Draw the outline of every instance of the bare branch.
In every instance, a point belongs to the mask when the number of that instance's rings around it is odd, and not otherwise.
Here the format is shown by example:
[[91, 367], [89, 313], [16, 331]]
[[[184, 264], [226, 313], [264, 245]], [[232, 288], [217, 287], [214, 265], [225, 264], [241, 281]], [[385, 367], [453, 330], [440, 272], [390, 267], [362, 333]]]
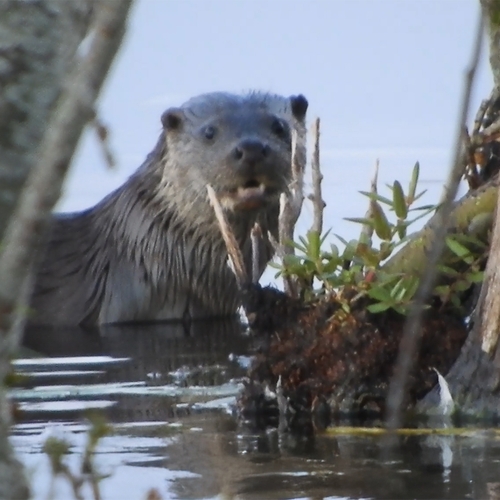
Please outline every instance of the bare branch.
[[323, 178], [320, 168], [320, 119], [316, 118], [312, 128], [313, 136], [313, 153], [311, 163], [311, 169], [313, 193], [308, 197], [313, 203], [313, 215], [314, 213], [313, 223], [311, 229], [321, 235], [323, 230], [323, 214], [326, 204], [323, 199], [321, 185]]
[[110, 135], [108, 127], [105, 125], [103, 123], [97, 114], [93, 118], [92, 123], [97, 135], [98, 141], [102, 151], [107, 167], [111, 170], [116, 166], [116, 162], [115, 157], [110, 147], [109, 140], [109, 135]]
[[217, 219], [232, 265], [232, 269], [235, 275], [239, 288], [248, 283], [249, 281], [242, 254], [235, 237], [227, 221], [221, 206], [214, 190], [209, 184], [206, 187], [209, 199]]
[[457, 193], [460, 180], [463, 173], [463, 131], [466, 125], [474, 80], [480, 58], [484, 31], [482, 14], [480, 14], [470, 64], [465, 74], [464, 86], [453, 158], [447, 182], [444, 188], [440, 209], [436, 214], [439, 229], [436, 233], [435, 239], [430, 250], [427, 266], [424, 273], [412, 307], [406, 321], [394, 372], [391, 380], [387, 402], [387, 424], [390, 429], [395, 429], [400, 426], [401, 418], [401, 411], [407, 386], [408, 376], [412, 368], [419, 343], [422, 324], [422, 316], [424, 305], [434, 285], [436, 274], [436, 266], [444, 248], [452, 205]]
[[[291, 161], [292, 179], [287, 193], [282, 193], [280, 200], [279, 231], [279, 243], [282, 248], [281, 253], [284, 255], [294, 253], [294, 248], [288, 243], [294, 239], [294, 229], [301, 212], [304, 197], [303, 192], [303, 182], [306, 160], [306, 143], [305, 130], [293, 130], [292, 135], [292, 157]], [[297, 296], [298, 291], [295, 286], [291, 285], [293, 280], [285, 280], [284, 284], [285, 292], [292, 296]]]
[[256, 222], [253, 227], [251, 231], [252, 260], [252, 283], [258, 283], [260, 276], [260, 264], [259, 266], [260, 259], [259, 244], [262, 238], [262, 231], [260, 225]]

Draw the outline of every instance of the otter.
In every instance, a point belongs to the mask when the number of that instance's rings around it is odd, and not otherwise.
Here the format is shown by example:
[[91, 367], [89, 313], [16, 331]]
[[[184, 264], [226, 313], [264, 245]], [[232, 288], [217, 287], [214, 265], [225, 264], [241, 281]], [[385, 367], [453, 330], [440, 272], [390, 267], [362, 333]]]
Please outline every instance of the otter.
[[[121, 186], [92, 208], [81, 212], [54, 215], [50, 231], [36, 270], [30, 304], [30, 323], [41, 325], [96, 325], [100, 324], [227, 317], [237, 314], [240, 303], [236, 280], [227, 264], [228, 256], [216, 219], [207, 197], [206, 184], [213, 187], [230, 223], [248, 267], [251, 259], [250, 231], [255, 222], [259, 222], [265, 236], [269, 230], [277, 238], [280, 194], [286, 191], [291, 179], [291, 135], [293, 129], [304, 131], [308, 101], [301, 95], [288, 97], [258, 92], [235, 94], [217, 92], [198, 96], [177, 107], [168, 109], [161, 117], [162, 131], [156, 146], [136, 172]], [[263, 238], [259, 254], [261, 275], [273, 254], [273, 249], [267, 238]]]

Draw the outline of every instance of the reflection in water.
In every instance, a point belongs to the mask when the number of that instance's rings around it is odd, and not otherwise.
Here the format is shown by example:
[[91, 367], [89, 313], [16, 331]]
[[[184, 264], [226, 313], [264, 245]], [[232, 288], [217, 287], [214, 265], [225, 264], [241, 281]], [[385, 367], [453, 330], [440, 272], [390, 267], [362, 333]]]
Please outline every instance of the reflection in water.
[[[105, 499], [144, 499], [142, 492], [155, 485], [164, 498], [202, 499], [218, 497], [245, 499], [310, 498], [483, 498], [498, 499], [498, 465], [500, 461], [500, 442], [488, 433], [472, 433], [467, 437], [446, 436], [400, 437], [397, 445], [387, 448], [382, 439], [377, 437], [319, 435], [310, 440], [282, 434], [273, 429], [257, 433], [233, 417], [227, 398], [221, 403], [214, 389], [222, 384], [236, 381], [244, 375], [245, 367], [237, 360], [250, 352], [250, 340], [237, 321], [193, 323], [189, 329], [180, 324], [109, 326], [94, 330], [30, 328], [26, 333], [25, 346], [45, 356], [54, 358], [78, 356], [76, 360], [63, 360], [55, 367], [42, 361], [36, 369], [20, 364], [24, 371], [39, 371], [23, 385], [33, 393], [41, 385], [51, 385], [60, 392], [51, 400], [54, 406], [38, 409], [25, 400], [28, 409], [14, 433], [13, 440], [23, 460], [30, 465], [40, 459], [44, 428], [53, 420], [84, 442], [81, 421], [83, 407], [109, 400], [113, 405], [103, 410], [111, 422], [122, 423], [119, 435], [104, 439], [97, 457], [98, 466], [113, 473], [102, 485]], [[148, 392], [129, 394], [102, 390], [126, 383], [137, 383], [146, 388], [158, 388], [159, 392], [152, 396]], [[208, 387], [209, 396], [188, 396], [181, 391], [175, 396], [160, 393], [166, 386], [174, 388]], [[43, 486], [48, 471], [45, 464], [34, 471], [35, 498], [45, 498]], [[103, 393], [72, 393], [70, 406], [69, 388], [87, 388], [98, 383]], [[72, 457], [76, 463], [81, 444], [72, 449]], [[127, 359], [117, 362], [110, 362], [96, 356]], [[127, 481], [134, 484], [134, 491], [127, 485]], [[93, 356], [93, 363], [84, 363]]]
[[262, 499], [295, 498], [362, 498], [401, 499], [424, 498], [428, 499], [495, 498], [488, 496], [488, 484], [497, 480], [500, 446], [497, 442], [481, 443], [482, 452], [478, 454], [476, 438], [442, 437], [454, 457], [453, 462], [443, 460], [441, 437], [431, 440], [426, 437], [413, 436], [402, 438], [389, 454], [383, 439], [372, 437], [343, 436], [339, 437], [321, 436], [306, 442], [285, 439], [274, 432], [258, 435], [245, 434], [241, 432], [229, 433], [208, 430], [200, 435], [184, 434], [169, 447], [168, 468], [176, 470], [188, 470], [199, 474], [199, 478], [177, 479], [172, 486], [177, 498], [207, 498], [222, 492], [229, 498]]
[[[86, 383], [99, 383], [145, 382], [149, 387], [170, 384], [178, 386], [215, 386], [243, 375], [245, 371], [238, 362], [238, 356], [248, 354], [249, 338], [240, 322], [236, 320], [193, 322], [189, 327], [181, 323], [118, 325], [109, 325], [91, 329], [77, 328], [52, 328], [30, 327], [25, 333], [24, 346], [45, 356], [55, 357], [68, 356], [109, 356], [115, 358], [129, 358], [128, 362], [105, 365], [105, 370], [85, 379]], [[115, 396], [118, 403], [109, 412], [109, 418], [114, 421], [164, 420], [176, 415], [175, 408], [176, 398], [144, 396]], [[82, 384], [82, 377], [65, 377], [64, 384]]]

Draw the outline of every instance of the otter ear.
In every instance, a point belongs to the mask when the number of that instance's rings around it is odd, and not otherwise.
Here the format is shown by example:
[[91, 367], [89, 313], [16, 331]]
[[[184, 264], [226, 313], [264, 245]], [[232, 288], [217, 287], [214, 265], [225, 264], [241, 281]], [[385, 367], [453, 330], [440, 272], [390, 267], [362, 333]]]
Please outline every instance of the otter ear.
[[306, 98], [301, 94], [297, 96], [291, 96], [290, 99], [292, 112], [295, 118], [296, 118], [300, 121], [304, 120], [308, 106], [308, 102]]
[[166, 131], [172, 130], [176, 130], [180, 129], [182, 125], [185, 118], [184, 111], [180, 108], [170, 108], [164, 112], [161, 117], [161, 121], [163, 126]]

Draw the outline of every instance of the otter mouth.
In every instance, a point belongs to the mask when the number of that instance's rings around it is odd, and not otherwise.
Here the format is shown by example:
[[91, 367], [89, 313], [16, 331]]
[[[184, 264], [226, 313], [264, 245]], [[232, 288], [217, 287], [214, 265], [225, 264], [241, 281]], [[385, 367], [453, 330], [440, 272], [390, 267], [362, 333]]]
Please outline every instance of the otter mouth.
[[239, 186], [238, 187], [226, 190], [221, 197], [224, 204], [228, 208], [235, 210], [253, 210], [258, 209], [265, 205], [269, 196], [273, 194], [274, 190], [258, 180], [252, 179]]

